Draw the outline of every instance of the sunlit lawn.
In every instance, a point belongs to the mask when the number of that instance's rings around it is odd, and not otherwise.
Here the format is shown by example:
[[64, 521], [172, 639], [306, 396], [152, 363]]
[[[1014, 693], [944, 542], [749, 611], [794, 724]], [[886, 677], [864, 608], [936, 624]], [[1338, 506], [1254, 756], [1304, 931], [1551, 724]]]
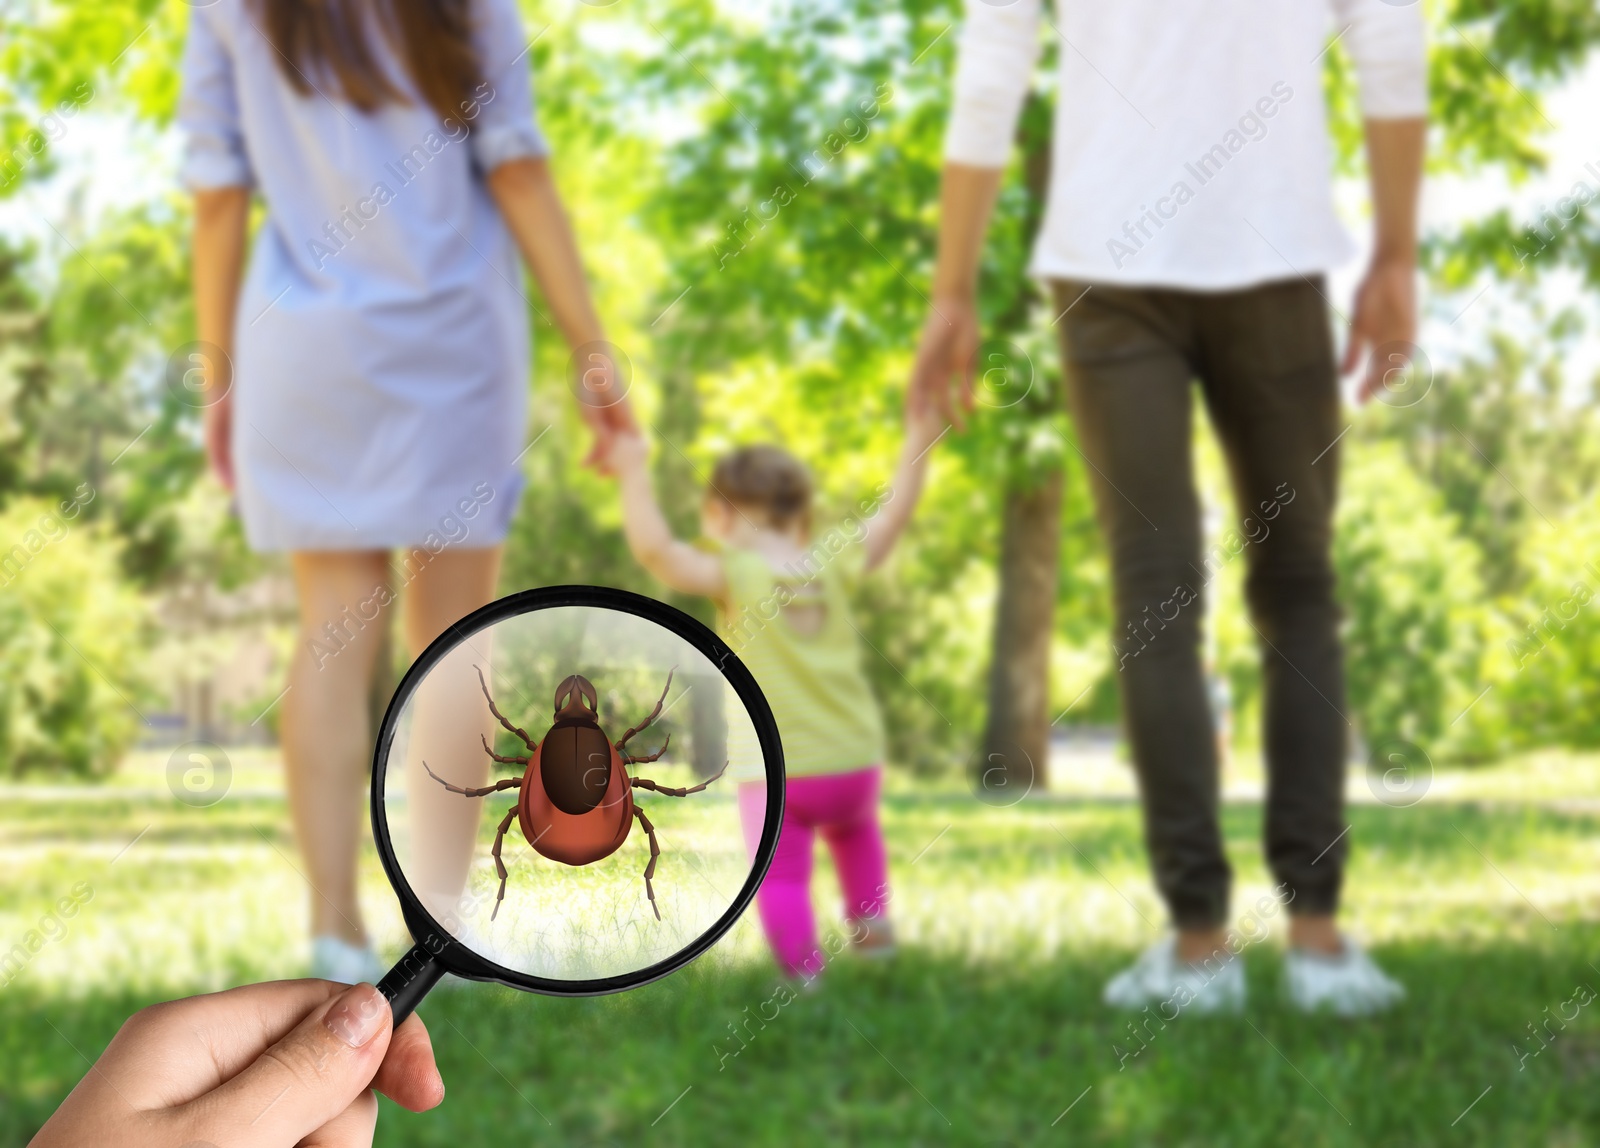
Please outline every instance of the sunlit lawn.
[[[1600, 758], [1547, 754], [1483, 771], [1441, 774], [1414, 808], [1353, 803], [1349, 921], [1410, 988], [1411, 1001], [1390, 1018], [1358, 1023], [1296, 1017], [1278, 1003], [1279, 936], [1246, 950], [1253, 1000], [1242, 1018], [1180, 1017], [1119, 1066], [1119, 1051], [1139, 1048], [1097, 996], [1104, 979], [1159, 930], [1161, 914], [1146, 877], [1137, 817], [1118, 767], [1088, 762], [1052, 792], [1003, 810], [980, 805], [958, 788], [896, 785], [886, 805], [902, 956], [883, 966], [836, 961], [816, 989], [777, 1009], [774, 979], [753, 917], [689, 971], [627, 995], [595, 1000], [553, 1000], [482, 986], [437, 993], [423, 1005], [450, 1093], [441, 1110], [417, 1117], [386, 1106], [378, 1140], [390, 1145], [875, 1143], [1572, 1144], [1600, 1143], [1600, 1001], [1584, 1009], [1545, 1047], [1530, 1036], [1585, 984], [1600, 991]], [[93, 898], [0, 994], [0, 1144], [23, 1144], [133, 1009], [160, 998], [301, 972], [305, 891], [270, 755], [240, 750], [229, 796], [208, 809], [189, 808], [167, 793], [164, 755], [140, 755], [110, 787], [46, 793], [8, 788], [0, 799], [0, 952], [21, 940], [56, 900], [86, 882]], [[1267, 888], [1249, 762], [1239, 768], [1225, 818], [1242, 909]], [[374, 858], [367, 858], [366, 905], [392, 952], [400, 924]], [[821, 865], [818, 888], [832, 898], [831, 874]]]

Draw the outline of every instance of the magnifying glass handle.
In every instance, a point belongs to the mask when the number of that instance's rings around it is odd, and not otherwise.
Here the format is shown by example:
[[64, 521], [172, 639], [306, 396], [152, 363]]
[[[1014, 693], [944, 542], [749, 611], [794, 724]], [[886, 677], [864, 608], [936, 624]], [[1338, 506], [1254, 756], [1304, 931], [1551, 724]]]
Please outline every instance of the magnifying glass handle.
[[421, 944], [415, 944], [379, 982], [376, 987], [390, 1001], [393, 1017], [393, 1024], [396, 1028], [410, 1015], [425, 996], [447, 971]]

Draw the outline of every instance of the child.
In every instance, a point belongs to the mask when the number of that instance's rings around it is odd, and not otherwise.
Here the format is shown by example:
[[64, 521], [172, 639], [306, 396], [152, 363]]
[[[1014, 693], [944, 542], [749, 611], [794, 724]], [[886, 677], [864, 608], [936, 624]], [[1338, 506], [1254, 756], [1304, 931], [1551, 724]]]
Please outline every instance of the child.
[[[785, 810], [774, 860], [757, 897], [761, 921], [783, 972], [813, 978], [827, 959], [819, 948], [810, 892], [814, 832], [820, 831], [835, 858], [853, 945], [863, 954], [886, 955], [893, 950], [893, 934], [885, 912], [889, 895], [885, 849], [877, 812], [884, 753], [883, 723], [861, 667], [861, 638], [847, 607], [846, 585], [883, 562], [908, 522], [921, 492], [928, 454], [941, 432], [929, 416], [908, 417], [906, 438], [895, 477], [874, 502], [813, 545], [810, 476], [799, 461], [776, 446], [743, 447], [718, 462], [702, 505], [703, 534], [717, 547], [714, 553], [674, 538], [652, 494], [644, 440], [629, 434], [615, 439], [610, 461], [620, 477], [626, 537], [636, 559], [673, 590], [710, 597], [717, 606], [721, 633], [757, 679], [773, 711], [783, 742], [787, 777]], [[753, 849], [763, 827], [764, 782], [744, 779], [738, 791], [747, 842]]]

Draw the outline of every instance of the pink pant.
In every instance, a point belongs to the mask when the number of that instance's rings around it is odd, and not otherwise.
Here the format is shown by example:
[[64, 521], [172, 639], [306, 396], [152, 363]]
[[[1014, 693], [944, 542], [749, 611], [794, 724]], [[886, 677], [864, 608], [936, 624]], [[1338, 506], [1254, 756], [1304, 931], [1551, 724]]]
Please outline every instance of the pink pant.
[[[757, 895], [763, 927], [781, 968], [789, 975], [819, 971], [826, 959], [817, 947], [817, 931], [810, 894], [815, 831], [820, 830], [832, 853], [843, 894], [845, 916], [852, 921], [880, 916], [889, 899], [885, 847], [877, 813], [882, 767], [876, 766], [848, 773], [788, 779], [785, 809], [773, 862]], [[747, 845], [754, 852], [763, 826], [766, 795], [764, 783], [740, 785], [739, 804]]]

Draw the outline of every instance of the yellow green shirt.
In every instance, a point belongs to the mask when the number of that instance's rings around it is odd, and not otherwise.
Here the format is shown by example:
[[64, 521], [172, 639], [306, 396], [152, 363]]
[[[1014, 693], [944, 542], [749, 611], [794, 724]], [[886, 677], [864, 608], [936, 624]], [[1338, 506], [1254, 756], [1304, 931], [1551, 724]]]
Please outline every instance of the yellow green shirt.
[[[719, 607], [719, 632], [755, 677], [773, 712], [781, 738], [788, 777], [847, 772], [883, 761], [886, 739], [881, 715], [861, 665], [860, 636], [851, 618], [845, 587], [861, 575], [865, 552], [859, 544], [847, 544], [835, 554], [818, 547], [805, 565], [792, 571], [773, 571], [766, 558], [754, 552], [732, 549], [722, 552], [728, 597]], [[814, 634], [802, 633], [785, 613], [784, 605], [818, 605], [822, 607], [821, 623]], [[735, 754], [734, 761], [759, 760], [759, 756]], [[740, 780], [759, 780], [747, 770]]]

